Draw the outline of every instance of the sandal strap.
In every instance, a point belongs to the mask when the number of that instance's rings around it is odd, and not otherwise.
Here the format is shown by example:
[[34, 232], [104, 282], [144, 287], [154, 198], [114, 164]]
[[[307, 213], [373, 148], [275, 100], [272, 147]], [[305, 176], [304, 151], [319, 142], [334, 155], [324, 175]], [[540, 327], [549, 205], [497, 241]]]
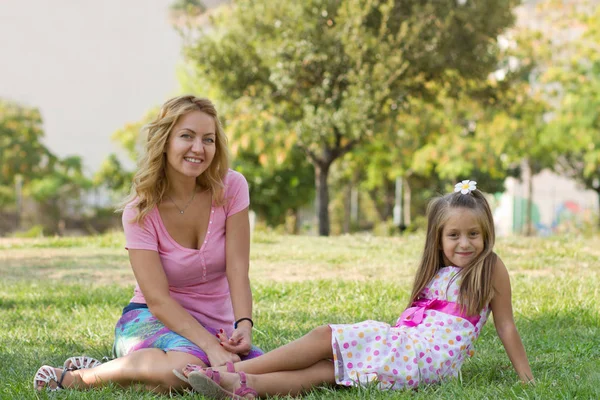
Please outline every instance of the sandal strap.
[[[38, 382], [44, 383], [43, 388], [49, 391], [54, 391], [58, 390], [63, 389], [62, 382], [64, 378], [64, 370], [59, 381], [58, 377], [55, 372], [53, 367], [45, 365], [38, 369], [34, 377], [33, 385], [35, 390], [38, 390]], [[57, 388], [50, 388], [48, 384], [52, 381], [57, 382]]]
[[232, 362], [228, 361], [227, 363], [226, 361], [226, 366], [227, 372], [233, 373], [237, 372], [235, 370], [235, 368]]
[[70, 368], [68, 369], [63, 369], [61, 375], [60, 379], [58, 380], [57, 385], [60, 389], [64, 389], [64, 387], [62, 385], [62, 383], [66, 375], [66, 372], [75, 370]]
[[205, 370], [205, 375], [218, 385], [220, 386], [220, 382], [221, 378], [220, 377], [220, 373], [216, 370], [211, 369], [213, 368], [209, 368]]
[[69, 358], [63, 363], [63, 367], [67, 369], [67, 364], [72, 366], [68, 368], [74, 368], [75, 370], [82, 369], [93, 368], [102, 364], [103, 363], [92, 357], [84, 356], [74, 356]]
[[186, 367], [189, 372], [194, 372], [192, 371], [200, 372], [204, 371], [204, 367], [196, 364], [187, 364], [187, 366]]
[[245, 397], [245, 395], [251, 394], [255, 397], [258, 397], [258, 394], [256, 390], [248, 386], [247, 385], [247, 380], [246, 375], [244, 372], [240, 371], [236, 373], [238, 373], [240, 380], [240, 386], [239, 388], [235, 390], [234, 394], [237, 395], [241, 397]]

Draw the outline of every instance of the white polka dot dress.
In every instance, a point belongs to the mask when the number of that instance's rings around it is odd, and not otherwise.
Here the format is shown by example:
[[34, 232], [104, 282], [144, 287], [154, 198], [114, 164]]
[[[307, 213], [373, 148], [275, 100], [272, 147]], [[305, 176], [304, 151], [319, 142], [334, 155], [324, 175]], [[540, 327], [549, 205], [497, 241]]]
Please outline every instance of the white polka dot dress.
[[[461, 366], [467, 356], [472, 355], [472, 346], [486, 321], [490, 308], [486, 306], [477, 317], [467, 319], [439, 309], [423, 309], [423, 320], [415, 326], [391, 326], [386, 323], [370, 320], [348, 325], [331, 324], [336, 384], [351, 386], [376, 382], [380, 389], [397, 389], [438, 382], [443, 379], [457, 376]], [[455, 277], [460, 270], [456, 267], [444, 267], [439, 270], [437, 274], [421, 294], [421, 298], [428, 300], [438, 299], [456, 306], [460, 284], [460, 277]]]

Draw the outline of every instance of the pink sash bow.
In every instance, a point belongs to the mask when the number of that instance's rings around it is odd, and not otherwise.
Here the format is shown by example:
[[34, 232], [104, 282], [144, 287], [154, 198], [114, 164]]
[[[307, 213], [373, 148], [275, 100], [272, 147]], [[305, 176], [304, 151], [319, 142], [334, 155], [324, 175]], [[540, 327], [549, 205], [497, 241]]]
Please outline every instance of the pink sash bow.
[[404, 325], [412, 327], [419, 325], [424, 319], [426, 310], [433, 310], [463, 318], [471, 323], [475, 326], [480, 319], [480, 315], [472, 316], [468, 316], [460, 311], [460, 307], [457, 303], [433, 298], [435, 299], [420, 299], [412, 303], [412, 307], [408, 308], [402, 313], [395, 326], [398, 327]]

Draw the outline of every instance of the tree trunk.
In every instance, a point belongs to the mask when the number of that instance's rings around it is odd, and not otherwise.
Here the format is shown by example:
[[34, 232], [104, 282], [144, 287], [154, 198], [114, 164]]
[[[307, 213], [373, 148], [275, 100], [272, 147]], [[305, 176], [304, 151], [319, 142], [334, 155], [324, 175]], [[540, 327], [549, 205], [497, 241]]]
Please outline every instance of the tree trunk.
[[286, 232], [290, 234], [297, 235], [299, 232], [299, 210], [296, 208], [292, 208], [287, 210], [286, 215], [286, 219], [285, 224]]
[[599, 205], [598, 212], [598, 219], [597, 221], [599, 230], [600, 228], [600, 187], [594, 189], [596, 192], [598, 196], [598, 207]]
[[411, 222], [411, 190], [409, 182], [406, 176], [403, 180], [403, 223], [405, 227], [410, 226]]
[[342, 224], [342, 233], [346, 234], [350, 233], [351, 229], [351, 217], [352, 197], [353, 183], [349, 182], [345, 187], [344, 206], [344, 218]]
[[532, 219], [533, 201], [533, 170], [531, 165], [529, 161], [524, 162], [527, 166], [527, 193], [528, 191], [527, 200], [526, 223], [525, 227], [527, 232], [525, 232], [526, 236], [533, 236], [533, 223]]
[[384, 179], [383, 183], [380, 187], [368, 191], [369, 196], [373, 202], [380, 221], [384, 222], [393, 217], [395, 205], [395, 195], [396, 189], [394, 180]]
[[350, 227], [351, 231], [357, 230], [359, 228], [360, 212], [360, 199], [359, 192], [356, 186], [356, 181], [354, 181], [351, 191], [350, 206]]
[[329, 236], [330, 231], [328, 207], [329, 202], [328, 183], [328, 174], [331, 163], [320, 163], [315, 165], [315, 181], [317, 197], [316, 198], [316, 214], [317, 212], [319, 230], [318, 231], [320, 236]]
[[325, 144], [322, 148], [322, 155], [318, 155], [309, 148], [301, 145], [314, 167], [315, 171], [316, 203], [316, 211], [318, 219], [319, 231], [319, 236], [329, 236], [330, 230], [330, 223], [328, 209], [329, 202], [328, 181], [328, 176], [331, 165], [335, 160], [343, 156], [350, 151], [358, 142], [358, 140], [351, 140], [342, 146], [342, 134], [334, 127], [335, 137], [335, 147], [330, 147]]

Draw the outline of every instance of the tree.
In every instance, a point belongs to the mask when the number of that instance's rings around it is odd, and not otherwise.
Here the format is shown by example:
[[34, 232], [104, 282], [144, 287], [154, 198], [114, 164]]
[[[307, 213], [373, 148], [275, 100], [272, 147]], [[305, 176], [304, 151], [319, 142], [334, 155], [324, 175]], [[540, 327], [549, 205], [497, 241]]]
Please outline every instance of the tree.
[[206, 7], [202, 1], [198, 0], [175, 0], [170, 6], [170, 12], [176, 16], [183, 15], [194, 16], [198, 16], [206, 11]]
[[33, 179], [27, 189], [27, 192], [39, 203], [41, 210], [41, 215], [46, 221], [45, 225], [53, 233], [62, 233], [64, 226], [64, 219], [66, 215], [76, 213], [81, 211], [81, 197], [85, 191], [91, 188], [91, 181], [83, 175], [83, 165], [80, 157], [76, 156], [70, 156], [56, 161], [52, 169], [42, 177]]
[[484, 79], [496, 63], [496, 36], [513, 21], [511, 10], [517, 1], [471, 1], [463, 4], [452, 0], [439, 1], [309, 0], [297, 2], [262, 0], [240, 0], [212, 19], [211, 31], [197, 36], [186, 49], [187, 58], [195, 62], [200, 75], [217, 88], [228, 101], [251, 103], [256, 110], [265, 110], [285, 122], [286, 130], [270, 133], [281, 147], [293, 137], [293, 143], [303, 149], [314, 168], [320, 235], [329, 234], [328, 194], [328, 176], [331, 165], [361, 143], [369, 142], [390, 120], [394, 120], [401, 105], [411, 97], [434, 97], [429, 89], [431, 82], [448, 79], [448, 70], [454, 70], [458, 76], [464, 75]]
[[127, 194], [131, 187], [131, 183], [133, 178], [133, 171], [127, 171], [115, 153], [111, 153], [102, 163], [98, 171], [94, 174], [93, 181], [94, 186], [99, 187], [105, 187], [111, 191], [115, 195], [122, 198]]
[[39, 110], [23, 106], [11, 101], [0, 100], [0, 208], [14, 202], [14, 190], [15, 178], [19, 176], [24, 185], [47, 172], [51, 168], [55, 158], [42, 142], [44, 134], [42, 126], [42, 119]]
[[[557, 87], [558, 105], [553, 119], [546, 132], [546, 139], [556, 150], [558, 160], [554, 169], [577, 180], [587, 188], [595, 191], [598, 195], [600, 204], [600, 57], [598, 50], [600, 43], [600, 6], [590, 9], [584, 8], [584, 12], [578, 7], [563, 10], [557, 23], [578, 27], [581, 33], [574, 41], [568, 41], [557, 46], [559, 51], [567, 57], [548, 70], [544, 77], [546, 84]], [[553, 4], [556, 8], [561, 5]], [[587, 6], [583, 2], [580, 6]], [[600, 217], [597, 224], [600, 226]]]
[[448, 80], [439, 82], [429, 89], [438, 94], [434, 99], [428, 99], [413, 97], [404, 102], [402, 109], [396, 119], [373, 140], [353, 153], [357, 170], [362, 171], [363, 179], [361, 185], [369, 194], [376, 205], [381, 220], [390, 219], [395, 205], [401, 204], [398, 223], [405, 226], [410, 225], [412, 213], [422, 214], [431, 196], [447, 191], [456, 181], [469, 178], [482, 182], [482, 189], [491, 192], [502, 190], [506, 170], [496, 149], [491, 144], [486, 125], [492, 115], [493, 105], [506, 89], [490, 80], [473, 79], [450, 76]]
[[600, 43], [600, 6], [596, 3], [579, 0], [567, 2], [550, 0], [538, 4], [527, 20], [544, 21], [533, 27], [523, 26], [517, 34], [517, 48], [514, 55], [522, 67], [518, 68], [522, 76], [520, 90], [515, 90], [517, 103], [528, 103], [518, 105], [520, 114], [538, 115], [537, 119], [529, 123], [531, 136], [529, 141], [516, 148], [523, 156], [524, 164], [534, 173], [547, 166], [561, 174], [572, 177], [598, 193], [600, 182], [598, 145], [600, 138], [597, 120], [599, 105], [597, 94], [600, 69], [600, 64], [597, 50]]
[[[130, 190], [133, 177], [134, 171], [126, 168], [115, 153], [111, 153], [103, 162], [93, 178], [93, 184], [97, 187], [104, 187], [110, 190], [118, 199], [122, 199]], [[134, 123], [128, 123], [123, 127], [112, 134], [111, 139], [116, 142], [123, 149], [128, 160], [133, 163], [137, 163], [141, 149], [141, 145], [145, 140], [143, 126], [151, 121], [154, 116], [158, 113], [158, 108], [152, 108], [138, 121]]]

